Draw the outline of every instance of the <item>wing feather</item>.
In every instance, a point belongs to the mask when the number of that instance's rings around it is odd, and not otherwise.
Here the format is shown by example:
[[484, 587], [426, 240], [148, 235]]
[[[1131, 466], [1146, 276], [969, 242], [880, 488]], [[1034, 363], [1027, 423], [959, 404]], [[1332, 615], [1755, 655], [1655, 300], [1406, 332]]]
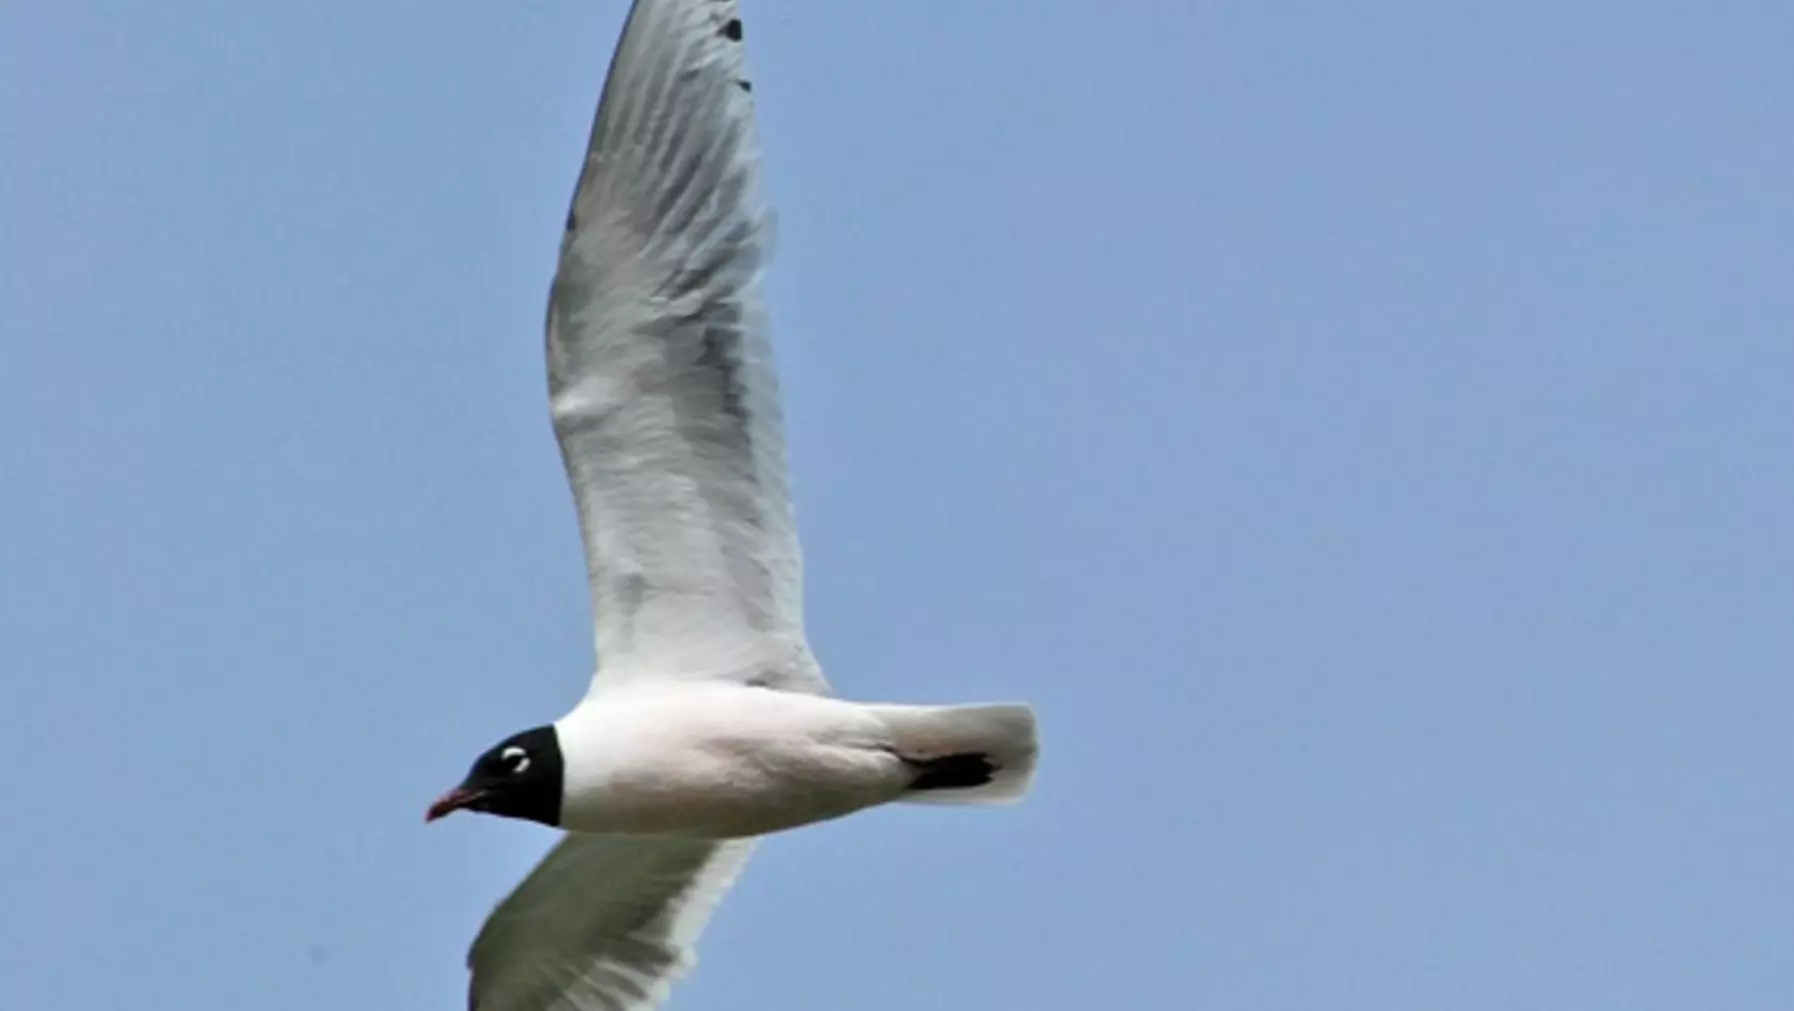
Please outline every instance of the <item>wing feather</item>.
[[552, 417], [579, 513], [593, 601], [600, 681], [634, 677], [731, 677], [811, 691], [823, 685], [802, 638], [800, 557], [785, 475], [785, 451], [777, 385], [757, 281], [768, 254], [769, 215], [761, 202], [752, 97], [745, 84], [737, 6], [732, 0], [640, 0], [633, 6], [607, 80], [569, 216], [546, 323]]
[[491, 914], [469, 952], [469, 1011], [644, 1011], [659, 1006], [673, 982], [694, 964], [693, 946], [706, 921], [750, 854], [753, 842], [604, 837], [568, 834]]

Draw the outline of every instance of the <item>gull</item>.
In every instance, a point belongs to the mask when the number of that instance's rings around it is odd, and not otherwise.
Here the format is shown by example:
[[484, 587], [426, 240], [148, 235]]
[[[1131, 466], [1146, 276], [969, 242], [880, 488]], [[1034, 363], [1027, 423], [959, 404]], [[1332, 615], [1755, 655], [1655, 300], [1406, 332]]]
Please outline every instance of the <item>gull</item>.
[[462, 782], [429, 807], [427, 821], [463, 809], [542, 823], [565, 832], [537, 867], [490, 915], [468, 953], [472, 1011], [642, 1011], [660, 1006], [672, 982], [690, 966], [698, 934], [761, 836], [892, 802], [997, 803], [1021, 798], [1033, 778], [1037, 749], [1033, 711], [1021, 704], [947, 706], [856, 703], [833, 696], [802, 634], [800, 557], [787, 487], [781, 417], [758, 279], [768, 257], [769, 215], [761, 202], [753, 93], [743, 68], [742, 27], [735, 0], [635, 0], [611, 64], [572, 201], [548, 305], [546, 351], [551, 418], [575, 499], [587, 565], [599, 662], [586, 695], [558, 721], [511, 735], [479, 756]]

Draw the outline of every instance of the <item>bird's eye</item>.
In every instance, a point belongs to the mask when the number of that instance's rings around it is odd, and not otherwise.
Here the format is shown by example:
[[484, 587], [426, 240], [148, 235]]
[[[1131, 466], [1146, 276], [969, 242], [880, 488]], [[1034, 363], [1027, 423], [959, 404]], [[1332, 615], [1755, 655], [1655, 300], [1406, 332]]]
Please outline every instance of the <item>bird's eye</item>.
[[526, 750], [522, 747], [513, 745], [505, 748], [500, 752], [499, 759], [504, 763], [511, 774], [520, 774], [528, 770], [530, 763], [530, 759]]

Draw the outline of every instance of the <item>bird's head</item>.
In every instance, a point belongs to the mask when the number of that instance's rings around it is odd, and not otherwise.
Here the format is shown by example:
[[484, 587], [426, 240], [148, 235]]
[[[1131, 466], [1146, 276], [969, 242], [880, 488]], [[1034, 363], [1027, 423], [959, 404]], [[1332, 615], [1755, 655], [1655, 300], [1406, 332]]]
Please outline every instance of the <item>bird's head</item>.
[[435, 801], [427, 811], [426, 822], [433, 821], [457, 810], [464, 809], [539, 822], [556, 828], [560, 822], [564, 769], [563, 757], [555, 727], [544, 726], [514, 734], [478, 757], [462, 783]]

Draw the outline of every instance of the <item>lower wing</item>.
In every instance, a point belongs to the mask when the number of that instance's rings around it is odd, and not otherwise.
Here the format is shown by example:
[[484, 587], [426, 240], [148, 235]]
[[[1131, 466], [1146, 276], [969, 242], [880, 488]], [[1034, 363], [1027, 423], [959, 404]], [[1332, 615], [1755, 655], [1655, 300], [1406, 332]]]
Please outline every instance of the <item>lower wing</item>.
[[491, 914], [469, 952], [469, 1011], [643, 1011], [660, 1006], [672, 982], [695, 961], [691, 950], [715, 906], [740, 871], [754, 844], [749, 840], [721, 842], [664, 838], [604, 837], [568, 834]]

